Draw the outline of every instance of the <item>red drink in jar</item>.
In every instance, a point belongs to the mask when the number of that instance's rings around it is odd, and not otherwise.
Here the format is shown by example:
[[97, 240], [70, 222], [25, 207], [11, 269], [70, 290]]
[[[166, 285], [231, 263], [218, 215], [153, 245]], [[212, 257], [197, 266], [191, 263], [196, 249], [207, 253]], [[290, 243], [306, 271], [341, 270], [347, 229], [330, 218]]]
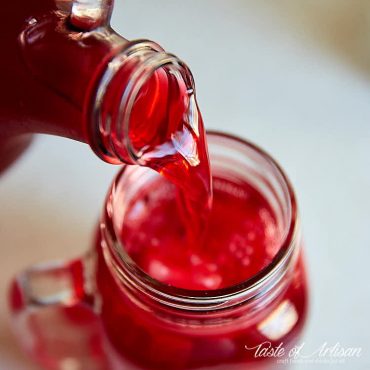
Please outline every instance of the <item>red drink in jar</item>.
[[[94, 247], [85, 258], [57, 267], [35, 268], [24, 273], [14, 284], [11, 298], [16, 321], [22, 328], [27, 323], [31, 340], [24, 341], [28, 351], [50, 369], [74, 362], [83, 368], [124, 369], [243, 369], [248, 365], [276, 368], [276, 359], [256, 358], [256, 349], [259, 345], [282, 346], [287, 349], [297, 341], [305, 321], [307, 305], [307, 284], [301, 252], [300, 228], [295, 197], [289, 181], [274, 160], [264, 152], [250, 143], [225, 134], [209, 133], [209, 149], [214, 185], [214, 202], [208, 217], [208, 223], [198, 243], [188, 236], [180, 213], [176, 187], [148, 168], [125, 166], [116, 179], [107, 198]], [[29, 305], [36, 307], [43, 303], [49, 306], [31, 311]], [[56, 329], [59, 333], [57, 341], [49, 340]]]

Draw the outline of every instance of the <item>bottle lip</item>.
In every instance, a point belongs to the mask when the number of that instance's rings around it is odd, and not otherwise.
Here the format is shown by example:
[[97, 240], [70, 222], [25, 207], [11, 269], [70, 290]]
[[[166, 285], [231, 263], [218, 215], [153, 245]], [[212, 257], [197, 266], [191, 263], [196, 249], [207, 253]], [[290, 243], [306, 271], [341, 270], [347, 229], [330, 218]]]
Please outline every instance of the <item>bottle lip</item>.
[[[191, 71], [184, 62], [172, 54], [165, 52], [163, 48], [154, 42], [143, 39], [138, 39], [130, 42], [106, 64], [106, 67], [99, 81], [93, 101], [92, 116], [91, 146], [95, 153], [106, 162], [117, 164], [127, 163], [132, 164], [141, 164], [141, 152], [135, 149], [130, 139], [129, 129], [130, 127], [130, 115], [140, 90], [156, 70], [165, 66], [180, 73], [186, 84], [195, 92], [194, 81]], [[129, 82], [122, 90], [120, 97], [118, 106], [111, 107], [118, 112], [117, 116], [112, 123], [112, 117], [108, 117], [103, 118], [102, 111], [102, 106], [105, 100], [107, 91], [110, 85], [121, 68], [134, 57], [139, 57], [141, 58], [130, 78]]]
[[107, 90], [117, 73], [131, 55], [147, 51], [160, 52], [164, 51], [158, 44], [152, 41], [144, 39], [138, 39], [127, 43], [110, 59], [105, 63], [105, 67], [95, 88], [95, 93], [92, 97], [90, 112], [88, 115], [90, 118], [91, 124], [88, 125], [88, 133], [90, 140], [90, 145], [95, 154], [104, 161], [113, 164], [120, 164], [130, 162], [130, 156], [127, 152], [127, 159], [123, 160], [114, 150], [114, 145], [112, 141], [112, 127], [110, 119], [103, 119], [103, 104], [105, 101]]
[[169, 68], [171, 72], [175, 73], [176, 72], [180, 73], [189, 90], [195, 93], [194, 80], [191, 72], [187, 65], [184, 62], [174, 55], [166, 52], [156, 52], [146, 58], [138, 67], [133, 74], [131, 82], [123, 93], [120, 103], [118, 121], [124, 123], [118, 126], [116, 132], [119, 142], [123, 142], [126, 149], [133, 163], [142, 165], [146, 164], [141, 160], [144, 148], [139, 151], [135, 149], [130, 139], [130, 121], [131, 113], [135, 103], [136, 99], [145, 83], [148, 81], [155, 71], [163, 67]]
[[[289, 224], [280, 245], [279, 251], [268, 265], [256, 274], [244, 281], [228, 287], [214, 290], [192, 290], [170, 286], [154, 279], [139, 268], [133, 260], [128, 256], [115, 233], [113, 224], [112, 213], [113, 206], [111, 202], [118, 184], [125, 172], [125, 168], [116, 178], [109, 193], [101, 224], [101, 230], [104, 247], [103, 249], [105, 258], [117, 277], [120, 283], [133, 290], [143, 293], [153, 300], [166, 306], [182, 310], [202, 312], [220, 311], [238, 306], [242, 303], [255, 302], [259, 305], [271, 300], [283, 290], [288, 272], [291, 272], [297, 261], [300, 249], [300, 223], [294, 190], [287, 176], [279, 165], [267, 152], [250, 142], [229, 134], [213, 131], [207, 131], [208, 136], [214, 139], [224, 139], [229, 140], [231, 144], [236, 142], [251, 149], [256, 152], [271, 164], [286, 188], [290, 210], [289, 219]], [[270, 293], [274, 291], [275, 295]]]

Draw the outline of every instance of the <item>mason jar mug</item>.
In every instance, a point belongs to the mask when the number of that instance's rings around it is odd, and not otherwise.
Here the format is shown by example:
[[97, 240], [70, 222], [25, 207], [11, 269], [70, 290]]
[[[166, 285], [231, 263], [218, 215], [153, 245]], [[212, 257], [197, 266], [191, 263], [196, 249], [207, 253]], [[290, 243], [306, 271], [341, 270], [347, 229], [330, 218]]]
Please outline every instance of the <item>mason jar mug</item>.
[[[275, 254], [269, 263], [246, 280], [216, 289], [202, 289], [192, 290], [169, 284], [153, 277], [138, 265], [122, 239], [122, 231], [128, 224], [128, 213], [147, 186], [158, 181], [159, 174], [147, 168], [125, 165], [116, 177], [108, 193], [99, 222], [93, 245], [83, 257], [70, 262], [44, 264], [30, 268], [15, 278], [10, 291], [10, 301], [15, 332], [24, 350], [47, 369], [246, 369], [248, 364], [254, 368], [276, 368], [276, 359], [255, 355], [260, 345], [273, 347], [281, 344], [285, 349], [295, 344], [303, 330], [307, 309], [307, 286], [304, 260], [302, 256], [300, 224], [295, 195], [290, 183], [280, 166], [265, 152], [251, 143], [228, 134], [208, 132], [209, 152], [213, 176], [228, 181], [251, 184], [267, 201], [274, 215], [280, 236]], [[215, 181], [213, 187], [222, 186], [222, 181]], [[150, 196], [155, 197], [156, 192], [152, 191]], [[139, 233], [146, 233], [144, 228]]]

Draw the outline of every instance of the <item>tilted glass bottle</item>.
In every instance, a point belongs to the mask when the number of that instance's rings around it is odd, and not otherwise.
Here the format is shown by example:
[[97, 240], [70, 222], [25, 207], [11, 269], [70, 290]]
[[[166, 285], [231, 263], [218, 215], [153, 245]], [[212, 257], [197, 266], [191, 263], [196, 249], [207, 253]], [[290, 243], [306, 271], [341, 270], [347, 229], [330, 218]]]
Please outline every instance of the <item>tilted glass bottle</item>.
[[[8, 166], [26, 147], [33, 133], [53, 134], [87, 143], [99, 157], [110, 163], [136, 163], [141, 150], [166, 139], [175, 128], [164, 127], [166, 122], [161, 115], [163, 104], [161, 90], [168, 89], [168, 73], [179, 76], [187, 90], [192, 89], [193, 83], [191, 73], [183, 63], [173, 55], [167, 53], [156, 43], [145, 40], [127, 41], [110, 27], [113, 0], [40, 0], [36, 1], [12, 0], [2, 4], [2, 21], [0, 27], [2, 50], [0, 61], [1, 98], [0, 103], [0, 170]], [[126, 118], [130, 115], [135, 117], [135, 122]], [[150, 129], [142, 129], [150, 122]], [[138, 106], [133, 114], [134, 104]]]

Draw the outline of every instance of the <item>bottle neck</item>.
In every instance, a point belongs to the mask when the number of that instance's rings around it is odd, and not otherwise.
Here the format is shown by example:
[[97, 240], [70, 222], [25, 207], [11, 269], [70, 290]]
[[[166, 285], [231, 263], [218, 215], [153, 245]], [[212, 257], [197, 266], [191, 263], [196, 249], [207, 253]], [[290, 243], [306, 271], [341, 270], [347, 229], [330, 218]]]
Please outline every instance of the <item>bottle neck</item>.
[[116, 164], [123, 163], [135, 163], [136, 160], [129, 139], [128, 131], [129, 129], [126, 115], [127, 113], [127, 97], [132, 91], [134, 83], [133, 78], [137, 70], [143, 65], [154, 55], [163, 52], [162, 48], [153, 42], [145, 40], [138, 40], [129, 43], [123, 46], [122, 50], [115, 55], [107, 62], [105, 70], [95, 88], [95, 92], [88, 107], [87, 120], [87, 128], [91, 147], [98, 156], [106, 162]]
[[[106, 68], [97, 84], [89, 106], [87, 117], [90, 121], [88, 125], [90, 144], [95, 153], [106, 162], [113, 163], [145, 164], [143, 153], [148, 159], [148, 152], [166, 144], [166, 141], [181, 127], [173, 126], [168, 112], [187, 96], [195, 90], [192, 74], [186, 65], [174, 55], [167, 53], [157, 44], [148, 40], [135, 40], [124, 45], [122, 49], [106, 64]], [[178, 100], [173, 103], [173, 107], [169, 106], [169, 99], [178, 96]], [[184, 111], [191, 111], [191, 101]]]

